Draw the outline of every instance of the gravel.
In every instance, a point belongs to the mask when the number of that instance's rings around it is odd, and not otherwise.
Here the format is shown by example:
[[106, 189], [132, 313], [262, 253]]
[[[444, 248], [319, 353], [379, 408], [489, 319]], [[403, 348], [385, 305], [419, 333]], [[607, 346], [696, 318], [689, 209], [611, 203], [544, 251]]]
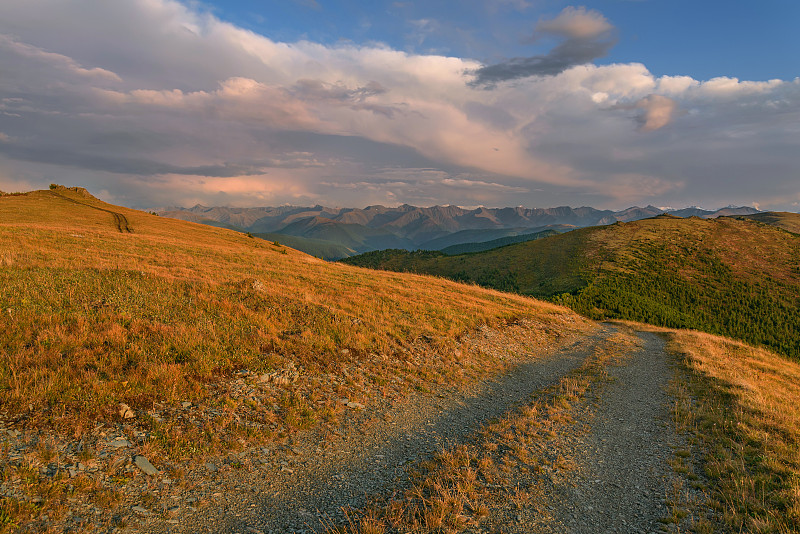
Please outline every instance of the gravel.
[[643, 348], [628, 355], [608, 369], [611, 381], [596, 388], [590, 396], [591, 409], [585, 410], [568, 435], [561, 436], [559, 452], [575, 461], [576, 469], [537, 480], [544, 494], [544, 503], [522, 510], [505, 510], [478, 531], [482, 532], [486, 528], [511, 534], [524, 532], [593, 534], [599, 532], [650, 533], [675, 531], [676, 527], [665, 520], [670, 517], [669, 503], [676, 487], [685, 494], [693, 492], [668, 463], [675, 450], [686, 446], [686, 437], [677, 434], [670, 418], [670, 408], [675, 401], [668, 392], [668, 383], [673, 374], [671, 366], [672, 357], [664, 351], [664, 340], [652, 333], [639, 333]]
[[[9, 465], [18, 467], [29, 461], [44, 477], [88, 477], [105, 486], [114, 485], [120, 473], [133, 481], [121, 489], [123, 500], [114, 510], [101, 510], [77, 494], [67, 499], [69, 513], [55, 523], [45, 516], [27, 526], [35, 531], [63, 525], [64, 530], [171, 533], [194, 532], [270, 533], [317, 532], [345, 520], [343, 508], [361, 508], [374, 497], [388, 496], [407, 487], [411, 470], [446, 447], [479, 439], [482, 425], [529, 401], [531, 394], [554, 384], [578, 366], [617, 331], [614, 326], [605, 325], [594, 331], [560, 339], [549, 346], [528, 327], [493, 329], [483, 326], [464, 343], [513, 364], [501, 376], [471, 386], [455, 385], [428, 392], [415, 392], [400, 402], [373, 397], [364, 405], [348, 399], [338, 399], [350, 409], [337, 428], [324, 425], [281, 441], [233, 452], [229, 450], [188, 462], [180, 469], [149, 461], [136, 445], [145, 442], [146, 434], [100, 425], [78, 441], [59, 441], [33, 430], [21, 432], [0, 421], [0, 437]], [[513, 475], [538, 495], [528, 506], [490, 505], [490, 518], [470, 528], [470, 533], [585, 532], [659, 532], [678, 528], [661, 521], [670, 515], [669, 501], [678, 487], [688, 501], [702, 502], [702, 496], [667, 465], [675, 449], [688, 449], [685, 436], [676, 435], [669, 415], [673, 400], [666, 389], [673, 372], [662, 338], [644, 332], [641, 349], [632, 348], [609, 371], [612, 381], [598, 383], [574, 414], [575, 420], [536, 446], [544, 447], [542, 471], [523, 470]], [[19, 477], [1, 485], [0, 496], [36, 503], [40, 496], [27, 494]], [[37, 462], [29, 451], [51, 448], [58, 453], [49, 463]], [[555, 460], [563, 455], [575, 469], [559, 469]], [[85, 447], [92, 447], [88, 460], [81, 457]], [[187, 401], [178, 411], [196, 409]], [[282, 374], [267, 380], [290, 379]]]
[[193, 480], [197, 496], [205, 502], [205, 506], [181, 514], [180, 521], [151, 520], [139, 525], [142, 532], [316, 532], [325, 529], [322, 525], [336, 523], [344, 519], [342, 507], [362, 507], [370, 496], [390, 493], [402, 489], [408, 481], [407, 469], [446, 446], [471, 439], [483, 423], [528, 400], [531, 393], [555, 383], [563, 376], [581, 364], [595, 346], [610, 332], [606, 331], [562, 343], [561, 349], [530, 361], [524, 361], [502, 376], [483, 383], [466, 392], [453, 389], [413, 397], [410, 401], [380, 410], [371, 407], [360, 412], [334, 434], [308, 434], [279, 449], [260, 449], [246, 458], [253, 468], [206, 475], [205, 479]]

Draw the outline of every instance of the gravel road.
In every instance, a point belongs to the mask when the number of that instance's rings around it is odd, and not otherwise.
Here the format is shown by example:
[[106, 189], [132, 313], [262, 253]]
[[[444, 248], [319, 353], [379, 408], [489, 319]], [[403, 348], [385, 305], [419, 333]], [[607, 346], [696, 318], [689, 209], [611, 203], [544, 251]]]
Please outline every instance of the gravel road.
[[[370, 407], [342, 424], [335, 432], [298, 434], [291, 443], [240, 458], [243, 467], [217, 471], [213, 464], [205, 471], [191, 474], [192, 494], [174, 507], [177, 513], [160, 517], [151, 516], [128, 530], [143, 532], [309, 533], [324, 530], [324, 525], [343, 521], [343, 507], [362, 508], [372, 496], [388, 495], [406, 488], [409, 478], [406, 472], [444, 447], [473, 440], [482, 425], [531, 400], [531, 394], [554, 384], [592, 355], [617, 329], [609, 324], [592, 334], [564, 341], [556, 350], [524, 360], [503, 375], [465, 391], [454, 388], [414, 396], [401, 404]], [[671, 516], [670, 503], [679, 491], [696, 502], [702, 500], [667, 463], [677, 450], [686, 447], [686, 437], [677, 435], [669, 416], [673, 400], [667, 390], [672, 373], [671, 358], [664, 350], [664, 340], [652, 333], [640, 333], [641, 347], [632, 347], [608, 366], [609, 381], [600, 381], [576, 409], [574, 421], [552, 436], [552, 451], [566, 458], [571, 468], [520, 472], [520, 482], [543, 496], [525, 507], [505, 505], [491, 508], [489, 518], [468, 530], [475, 533], [583, 533], [614, 532], [636, 533], [675, 532], [677, 527], [665, 520]]]
[[580, 365], [613, 329], [606, 328], [593, 335], [575, 338], [562, 344], [560, 349], [530, 361], [524, 361], [504, 375], [476, 386], [469, 391], [445, 390], [432, 395], [421, 395], [401, 405], [366, 411], [333, 434], [300, 436], [290, 445], [280, 450], [264, 450], [260, 459], [253, 458], [253, 468], [206, 474], [204, 480], [194, 480], [196, 487], [195, 498], [206, 501], [206, 505], [194, 511], [182, 510], [178, 520], [167, 521], [152, 519], [138, 526], [141, 532], [229, 532], [252, 533], [315, 532], [321, 530], [324, 522], [342, 519], [342, 506], [361, 507], [371, 495], [386, 494], [404, 487], [407, 480], [406, 469], [445, 446], [470, 439], [483, 423], [528, 400], [531, 393], [555, 383], [568, 372]]
[[670, 397], [667, 392], [667, 384], [672, 375], [669, 365], [669, 358], [663, 349], [664, 341], [654, 334], [642, 333], [643, 349], [631, 356], [621, 366], [612, 366], [609, 371], [614, 381], [603, 390], [589, 433], [574, 453], [579, 469], [575, 487], [564, 488], [556, 514], [558, 523], [567, 527], [558, 531], [580, 533], [613, 532], [659, 532], [664, 525], [660, 520], [669, 516], [669, 510], [665, 502], [675, 474], [667, 462], [679, 442], [669, 418]]
[[670, 408], [674, 402], [667, 390], [672, 375], [671, 358], [664, 350], [664, 340], [653, 333], [638, 333], [643, 348], [625, 356], [608, 370], [611, 381], [596, 388], [589, 398], [590, 407], [567, 435], [558, 437], [561, 453], [574, 461], [576, 469], [553, 477], [545, 477], [535, 482], [543, 489], [544, 503], [524, 510], [505, 509], [483, 526], [489, 532], [519, 533], [528, 532], [592, 534], [600, 532], [649, 533], [675, 531], [675, 525], [665, 520], [671, 516], [670, 502], [674, 499], [675, 488], [691, 493], [681, 475], [677, 474], [668, 463], [675, 450], [685, 447], [685, 437], [677, 435], [670, 419]]

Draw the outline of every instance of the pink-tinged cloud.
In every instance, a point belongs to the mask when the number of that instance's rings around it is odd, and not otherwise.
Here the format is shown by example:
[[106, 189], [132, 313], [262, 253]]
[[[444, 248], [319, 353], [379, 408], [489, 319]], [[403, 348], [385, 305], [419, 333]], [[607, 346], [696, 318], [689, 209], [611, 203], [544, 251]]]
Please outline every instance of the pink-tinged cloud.
[[[796, 195], [796, 154], [800, 146], [800, 80], [755, 82], [726, 78], [698, 80], [685, 76], [654, 76], [643, 63], [596, 66], [590, 62], [615, 42], [614, 28], [600, 12], [570, 7], [555, 18], [538, 22], [536, 30], [561, 41], [547, 58], [548, 72], [537, 70], [541, 61], [510, 62], [479, 86], [469, 83], [484, 66], [473, 59], [409, 53], [384, 46], [328, 45], [306, 41], [285, 44], [230, 24], [202, 11], [171, 0], [28, 0], [0, 3], [0, 113], [0, 165], [7, 183], [14, 177], [46, 187], [54, 179], [108, 191], [118, 201], [138, 205], [174, 203], [205, 198], [204, 203], [312, 202], [345, 205], [379, 202], [539, 205], [578, 203], [617, 207], [622, 203], [737, 203], [758, 198], [765, 186], [752, 178], [768, 176], [773, 197]], [[391, 167], [402, 180], [386, 176]]]
[[581, 7], [568, 6], [554, 19], [539, 21], [536, 26], [536, 31], [567, 36], [576, 39], [592, 39], [612, 31], [614, 27], [601, 13]]
[[673, 100], [665, 96], [654, 94], [646, 97], [634, 103], [634, 106], [643, 111], [639, 118], [641, 131], [647, 132], [657, 130], [664, 127], [670, 123], [678, 108], [677, 103]]

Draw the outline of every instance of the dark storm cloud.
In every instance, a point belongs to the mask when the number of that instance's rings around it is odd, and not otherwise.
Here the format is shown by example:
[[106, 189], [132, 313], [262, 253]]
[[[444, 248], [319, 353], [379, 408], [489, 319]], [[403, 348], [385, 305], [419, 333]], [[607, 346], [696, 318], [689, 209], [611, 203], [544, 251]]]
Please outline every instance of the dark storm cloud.
[[617, 42], [616, 30], [601, 14], [594, 11], [587, 11], [583, 8], [566, 8], [557, 18], [538, 22], [536, 27], [537, 33], [533, 40], [537, 40], [542, 35], [551, 35], [565, 39], [546, 54], [527, 57], [516, 57], [496, 64], [483, 67], [474, 71], [475, 78], [469, 83], [473, 86], [481, 86], [491, 88], [500, 82], [534, 76], [554, 76], [574, 66], [589, 63], [598, 58], [605, 56]]
[[254, 167], [231, 164], [217, 165], [181, 166], [144, 159], [120, 157], [107, 157], [54, 148], [42, 148], [21, 146], [10, 143], [0, 143], [0, 153], [12, 159], [31, 162], [74, 167], [89, 170], [131, 175], [149, 176], [171, 174], [192, 176], [217, 177], [251, 176], [264, 174], [264, 170]]

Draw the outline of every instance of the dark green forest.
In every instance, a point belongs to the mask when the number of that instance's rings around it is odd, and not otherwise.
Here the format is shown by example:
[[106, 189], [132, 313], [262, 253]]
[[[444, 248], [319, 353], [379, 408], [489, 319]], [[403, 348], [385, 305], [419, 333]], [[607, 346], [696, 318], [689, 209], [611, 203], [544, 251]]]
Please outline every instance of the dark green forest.
[[[800, 360], [800, 298], [796, 284], [787, 283], [769, 276], [743, 281], [735, 276], [732, 269], [708, 252], [687, 256], [671, 253], [663, 246], [654, 245], [643, 249], [642, 268], [634, 273], [619, 272], [596, 277], [591, 283], [573, 294], [565, 293], [550, 299], [593, 319], [615, 318], [642, 322], [664, 327], [693, 329], [736, 338], [755, 345], [760, 345]], [[688, 267], [694, 271], [695, 277], [691, 282], [678, 273]]]
[[800, 360], [800, 236], [760, 222], [733, 219], [701, 220], [660, 217], [655, 219], [578, 230], [564, 234], [484, 252], [448, 256], [439, 252], [386, 250], [349, 258], [348, 263], [373, 268], [430, 274], [500, 290], [519, 293], [565, 305], [592, 319], [624, 319], [673, 328], [687, 328], [732, 337]]

